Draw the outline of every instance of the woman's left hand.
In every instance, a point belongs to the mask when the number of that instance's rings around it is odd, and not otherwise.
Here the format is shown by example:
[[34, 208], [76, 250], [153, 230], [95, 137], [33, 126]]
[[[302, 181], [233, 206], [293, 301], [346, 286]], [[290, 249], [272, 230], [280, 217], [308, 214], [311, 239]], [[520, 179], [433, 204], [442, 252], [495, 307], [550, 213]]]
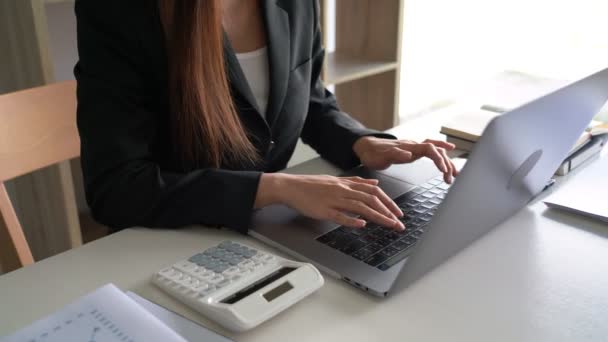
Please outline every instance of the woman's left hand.
[[417, 143], [409, 140], [392, 140], [366, 136], [357, 140], [353, 146], [353, 150], [363, 164], [371, 169], [380, 170], [388, 168], [391, 164], [398, 164], [409, 163], [424, 157], [430, 158], [444, 175], [445, 182], [451, 183], [454, 177], [458, 175], [458, 171], [446, 152], [454, 149], [455, 145], [442, 141], [428, 139], [421, 143]]

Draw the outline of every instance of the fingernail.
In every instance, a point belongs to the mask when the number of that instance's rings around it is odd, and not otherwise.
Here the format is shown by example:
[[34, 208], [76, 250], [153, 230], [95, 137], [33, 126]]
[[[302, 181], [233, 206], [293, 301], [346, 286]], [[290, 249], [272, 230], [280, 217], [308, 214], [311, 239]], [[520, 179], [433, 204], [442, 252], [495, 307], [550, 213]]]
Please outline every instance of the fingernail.
[[402, 230], [406, 229], [405, 228], [404, 224], [401, 222], [397, 220], [398, 221], [395, 221], [396, 224], [398, 228], [400, 228]]
[[399, 217], [403, 217], [404, 215], [403, 211], [401, 210], [399, 210]]

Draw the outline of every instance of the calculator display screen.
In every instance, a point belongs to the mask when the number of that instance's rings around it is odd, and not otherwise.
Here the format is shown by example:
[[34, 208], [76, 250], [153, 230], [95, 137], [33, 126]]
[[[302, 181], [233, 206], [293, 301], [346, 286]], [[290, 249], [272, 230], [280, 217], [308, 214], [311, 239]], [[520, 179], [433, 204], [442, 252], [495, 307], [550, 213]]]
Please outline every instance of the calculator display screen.
[[264, 294], [263, 295], [264, 298], [269, 302], [273, 300], [292, 289], [293, 289], [293, 286], [288, 282], [286, 282]]
[[[283, 267], [275, 272], [260, 280], [229, 296], [221, 301], [221, 303], [229, 304], [233, 304], [266, 286], [290, 273], [296, 269], [291, 267]], [[293, 288], [292, 285], [286, 282], [281, 285], [265, 294], [264, 297], [268, 302], [274, 299]], [[284, 288], [285, 284], [288, 284], [289, 288]]]

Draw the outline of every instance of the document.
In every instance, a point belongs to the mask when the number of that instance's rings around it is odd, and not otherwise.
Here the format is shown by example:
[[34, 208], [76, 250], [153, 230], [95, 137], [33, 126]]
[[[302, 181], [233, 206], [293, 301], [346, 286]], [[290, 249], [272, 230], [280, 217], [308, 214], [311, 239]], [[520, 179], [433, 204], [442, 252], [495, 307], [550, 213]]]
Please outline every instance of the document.
[[174, 331], [189, 341], [222, 342], [231, 342], [233, 341], [208, 329], [196, 323], [162, 307], [132, 292], [127, 292], [128, 296], [144, 308], [162, 321]]
[[173, 331], [156, 317], [143, 308], [112, 284], [108, 284], [81, 298], [57, 312], [48, 316], [13, 334], [4, 338], [0, 338], [0, 342], [132, 342], [186, 342], [186, 340]]
[[599, 159], [593, 162], [570, 179], [559, 189], [544, 201], [546, 205], [550, 207], [569, 211], [608, 222], [608, 156], [604, 155]]

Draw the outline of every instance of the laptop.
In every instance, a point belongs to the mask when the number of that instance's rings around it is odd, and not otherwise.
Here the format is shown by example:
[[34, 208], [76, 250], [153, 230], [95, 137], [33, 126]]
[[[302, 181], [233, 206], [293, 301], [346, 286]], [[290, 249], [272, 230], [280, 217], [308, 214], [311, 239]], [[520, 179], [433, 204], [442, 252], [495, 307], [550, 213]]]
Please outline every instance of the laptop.
[[352, 229], [329, 222], [310, 219], [285, 206], [275, 204], [255, 213], [250, 234], [257, 239], [274, 246], [297, 258], [311, 262], [324, 272], [377, 296], [385, 296], [398, 288], [405, 288], [520, 210], [543, 189], [586, 127], [608, 100], [608, 68], [493, 119], [487, 126], [460, 173], [451, 186], [443, 182], [441, 175], [430, 161], [420, 160], [412, 164], [396, 165], [384, 171], [372, 171], [360, 166], [345, 174], [379, 179], [379, 186], [404, 210], [406, 230], [402, 232], [372, 224], [360, 229]]

